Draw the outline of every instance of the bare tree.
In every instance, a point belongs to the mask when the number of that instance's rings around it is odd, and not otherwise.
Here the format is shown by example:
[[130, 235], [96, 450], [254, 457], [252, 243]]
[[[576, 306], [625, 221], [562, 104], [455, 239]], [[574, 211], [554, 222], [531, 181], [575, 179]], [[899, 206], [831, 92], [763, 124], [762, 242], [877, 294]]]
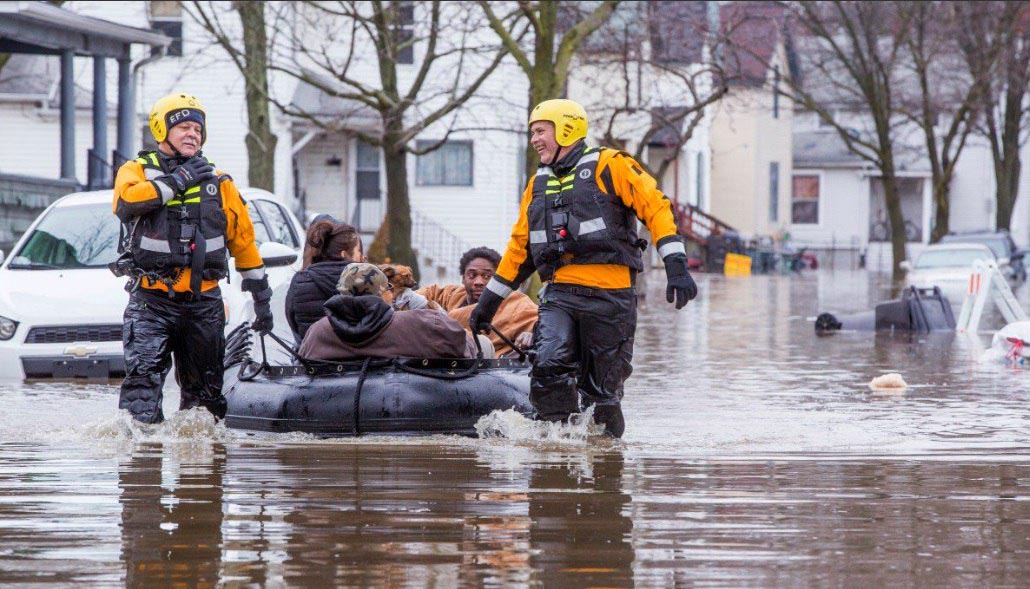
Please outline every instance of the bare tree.
[[989, 142], [993, 159], [996, 184], [996, 229], [1009, 229], [1018, 193], [1021, 172], [1020, 149], [1026, 143], [1030, 117], [1030, 102], [1027, 97], [1030, 86], [1030, 8], [1025, 3], [1016, 1], [962, 3], [957, 9], [966, 26], [959, 29], [960, 43], [970, 74], [975, 76], [989, 71], [991, 80], [985, 87], [980, 106], [982, 123], [978, 130]]
[[[529, 83], [528, 103], [530, 108], [542, 101], [563, 96], [567, 87], [570, 67], [574, 56], [585, 38], [605, 23], [609, 18], [620, 0], [604, 0], [580, 15], [581, 3], [556, 0], [535, 2], [519, 0], [513, 4], [513, 10], [499, 16], [493, 9], [498, 3], [487, 0], [479, 0], [479, 4], [487, 18], [490, 26], [527, 76]], [[526, 150], [526, 177], [532, 177], [539, 156], [528, 144]], [[524, 19], [528, 24], [528, 30], [531, 34], [532, 49], [523, 45], [521, 39], [526, 30], [521, 28]], [[560, 18], [562, 10], [566, 10], [566, 18]], [[562, 25], [574, 21], [569, 27]]]
[[[706, 108], [721, 99], [728, 91], [726, 71], [713, 57], [718, 53], [719, 32], [709, 31], [706, 2], [674, 2], [656, 1], [645, 3], [624, 3], [618, 7], [614, 17], [587, 40], [576, 59], [580, 69], [588, 79], [604, 73], [606, 83], [599, 93], [584, 92], [589, 96], [588, 109], [601, 132], [604, 145], [627, 150], [658, 179], [662, 178], [703, 119]], [[583, 86], [596, 86], [593, 79], [581, 80]], [[662, 149], [649, 150], [656, 145]]]
[[[435, 0], [426, 2], [372, 1], [347, 0], [336, 2], [308, 2], [279, 4], [270, 20], [272, 56], [267, 69], [310, 86], [339, 106], [332, 114], [312, 111], [266, 91], [267, 99], [284, 114], [305, 120], [324, 130], [345, 133], [383, 149], [387, 190], [386, 218], [369, 251], [380, 251], [393, 262], [409, 265], [417, 272], [418, 265], [411, 247], [411, 223], [407, 161], [408, 153], [425, 154], [443, 145], [455, 129], [455, 114], [470, 100], [508, 52], [494, 40], [486, 43], [477, 32], [483, 29], [481, 12], [473, 5]], [[434, 125], [443, 126], [439, 139], [416, 149], [414, 139]], [[354, 125], [355, 120], [370, 115], [376, 119], [375, 125]], [[216, 19], [209, 19], [210, 29], [225, 32]], [[235, 59], [243, 58], [237, 50]]]
[[930, 242], [935, 243], [949, 232], [950, 188], [956, 166], [970, 134], [976, 126], [978, 109], [988, 88], [998, 53], [998, 44], [988, 41], [981, 54], [981, 67], [975, 70], [963, 69], [960, 40], [968, 36], [970, 30], [981, 30], [990, 17], [982, 10], [967, 3], [934, 1], [930, 2], [895, 2], [898, 10], [909, 23], [909, 34], [904, 41], [908, 51], [907, 60], [917, 87], [904, 83], [898, 91], [902, 114], [918, 127], [924, 139], [930, 167], [935, 216]]
[[270, 108], [268, 85], [268, 64], [269, 50], [265, 12], [266, 3], [262, 1], [251, 2], [237, 0], [231, 3], [231, 11], [237, 14], [243, 38], [239, 40], [232, 39], [220, 24], [226, 16], [217, 14], [211, 4], [195, 1], [185, 9], [199, 25], [203, 27], [228, 54], [244, 78], [248, 121], [248, 132], [246, 139], [248, 154], [248, 185], [274, 191], [275, 149], [278, 139], [271, 131]]
[[795, 35], [803, 76], [785, 77], [780, 91], [806, 110], [815, 113], [825, 125], [835, 130], [848, 150], [874, 166], [881, 175], [891, 233], [893, 263], [892, 274], [896, 279], [903, 274], [900, 264], [906, 259], [904, 221], [898, 187], [898, 148], [900, 128], [906, 122], [900, 112], [896, 90], [899, 78], [903, 75], [904, 55], [911, 17], [910, 12], [900, 12], [893, 3], [832, 1], [828, 2], [802, 2], [787, 4], [791, 29]]

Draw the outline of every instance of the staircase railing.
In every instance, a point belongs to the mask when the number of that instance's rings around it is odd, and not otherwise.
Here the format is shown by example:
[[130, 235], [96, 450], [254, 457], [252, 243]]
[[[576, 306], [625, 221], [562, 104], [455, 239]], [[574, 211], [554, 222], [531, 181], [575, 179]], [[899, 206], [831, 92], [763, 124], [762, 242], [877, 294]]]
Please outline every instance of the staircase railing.
[[423, 213], [411, 208], [412, 232], [412, 246], [416, 253], [420, 266], [422, 284], [441, 283], [460, 283], [459, 263], [461, 255], [473, 247]]
[[735, 231], [732, 227], [713, 216], [690, 204], [684, 204], [673, 201], [672, 204], [675, 215], [679, 233], [689, 240], [698, 244], [702, 247], [706, 247], [710, 238], [717, 235]]

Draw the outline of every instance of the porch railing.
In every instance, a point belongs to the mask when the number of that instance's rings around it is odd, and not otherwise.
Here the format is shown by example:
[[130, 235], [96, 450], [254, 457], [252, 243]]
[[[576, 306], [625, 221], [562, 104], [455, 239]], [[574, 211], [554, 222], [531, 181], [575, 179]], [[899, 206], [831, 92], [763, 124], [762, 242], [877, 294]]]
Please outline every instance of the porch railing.
[[460, 283], [459, 263], [461, 255], [473, 247], [422, 212], [411, 208], [412, 232], [412, 246], [420, 263], [421, 279], [422, 284], [439, 283]]
[[690, 204], [684, 204], [673, 201], [672, 204], [675, 215], [679, 233], [689, 240], [698, 244], [702, 247], [706, 247], [710, 238], [716, 235], [735, 231], [732, 227], [713, 216]]

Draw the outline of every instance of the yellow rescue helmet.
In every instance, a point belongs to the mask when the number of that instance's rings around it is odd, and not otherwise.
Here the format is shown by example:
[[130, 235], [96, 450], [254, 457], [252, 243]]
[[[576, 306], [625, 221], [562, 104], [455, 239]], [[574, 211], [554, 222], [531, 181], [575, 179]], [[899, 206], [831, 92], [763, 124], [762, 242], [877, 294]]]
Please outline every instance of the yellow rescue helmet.
[[192, 95], [180, 93], [174, 93], [163, 97], [156, 102], [152, 108], [149, 117], [149, 127], [155, 140], [160, 143], [167, 139], [168, 130], [177, 124], [187, 121], [193, 121], [201, 124], [201, 143], [206, 142], [206, 112], [198, 99]]
[[588, 120], [586, 112], [582, 105], [574, 101], [566, 99], [550, 99], [542, 102], [532, 109], [529, 119], [529, 124], [540, 121], [551, 121], [555, 127], [555, 138], [559, 146], [567, 147], [586, 137], [588, 128]]

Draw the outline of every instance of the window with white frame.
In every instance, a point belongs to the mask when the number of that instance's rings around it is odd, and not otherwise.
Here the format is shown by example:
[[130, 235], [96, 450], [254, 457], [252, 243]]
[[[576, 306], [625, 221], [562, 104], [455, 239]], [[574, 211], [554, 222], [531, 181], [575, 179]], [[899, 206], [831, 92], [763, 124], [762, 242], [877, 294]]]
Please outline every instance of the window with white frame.
[[819, 202], [821, 191], [821, 180], [818, 174], [805, 173], [794, 175], [792, 185], [792, 224], [819, 224]]
[[[166, 56], [183, 56], [182, 42], [183, 36], [182, 26], [183, 28], [182, 7], [180, 1], [162, 0], [154, 0], [149, 3], [149, 18], [151, 27], [173, 39], [166, 51]], [[158, 48], [154, 48], [151, 52], [158, 52]]]
[[[426, 154], [418, 156], [417, 163], [416, 184], [422, 186], [473, 186], [473, 143], [469, 141], [448, 141], [436, 149]], [[416, 148], [421, 149], [434, 145], [434, 141], [421, 141], [416, 141]]]
[[415, 9], [415, 3], [410, 1], [404, 1], [402, 2], [395, 2], [392, 8], [396, 11], [395, 16], [396, 21], [395, 28], [396, 39], [398, 46], [396, 61], [397, 64], [414, 64], [414, 47], [413, 43], [414, 35]]

